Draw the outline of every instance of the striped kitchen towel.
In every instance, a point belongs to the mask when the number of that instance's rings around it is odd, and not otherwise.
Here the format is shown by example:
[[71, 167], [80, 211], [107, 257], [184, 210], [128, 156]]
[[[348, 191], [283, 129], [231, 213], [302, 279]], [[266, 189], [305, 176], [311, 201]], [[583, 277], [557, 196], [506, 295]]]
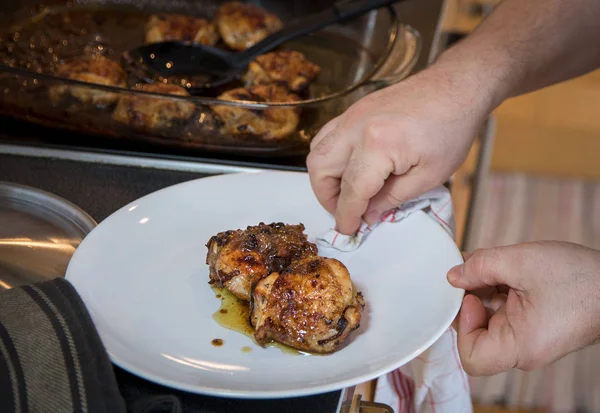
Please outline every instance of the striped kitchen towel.
[[66, 413], [77, 412], [100, 413], [121, 413], [126, 411], [125, 403], [118, 390], [112, 366], [81, 300], [71, 285], [63, 278], [39, 283], [35, 285], [18, 287], [2, 291], [0, 295], [0, 395], [0, 413]]
[[317, 238], [317, 244], [329, 247], [333, 247], [341, 251], [349, 252], [358, 248], [365, 237], [379, 225], [386, 223], [391, 223], [400, 221], [415, 211], [422, 210], [439, 223], [448, 233], [454, 237], [455, 228], [451, 197], [448, 189], [444, 186], [440, 186], [414, 199], [391, 211], [385, 212], [378, 222], [370, 226], [363, 222], [361, 226], [355, 235], [344, 235], [332, 229], [327, 230]]
[[[378, 379], [377, 383], [375, 401], [386, 404], [394, 409], [396, 413], [472, 413], [472, 407], [468, 377], [462, 367], [457, 350], [456, 332], [450, 327], [431, 347], [407, 364]], [[365, 237], [379, 225], [398, 222], [418, 210], [423, 210], [453, 237], [455, 236], [455, 228], [451, 194], [446, 187], [440, 186], [407, 203], [400, 207], [383, 215], [378, 223], [370, 227], [364, 222], [356, 235], [351, 236], [343, 235], [332, 229], [317, 238], [318, 244], [335, 248], [342, 251], [351, 251], [357, 249]]]
[[70, 283], [61, 277], [31, 285], [17, 287], [0, 291], [0, 413], [183, 413], [179, 401], [169, 397], [160, 395], [138, 398], [129, 404], [121, 395], [112, 365], [84, 304]]

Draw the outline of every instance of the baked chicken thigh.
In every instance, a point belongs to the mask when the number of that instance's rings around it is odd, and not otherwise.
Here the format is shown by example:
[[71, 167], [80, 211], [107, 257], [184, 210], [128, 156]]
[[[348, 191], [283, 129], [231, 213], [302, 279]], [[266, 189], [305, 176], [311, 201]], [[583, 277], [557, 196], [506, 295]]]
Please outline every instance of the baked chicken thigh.
[[216, 15], [216, 22], [221, 37], [226, 45], [232, 49], [239, 51], [244, 50], [252, 46], [274, 32], [279, 31], [283, 26], [283, 22], [275, 15], [270, 13], [256, 5], [235, 1], [231, 1], [223, 4], [219, 9]]
[[262, 346], [274, 341], [301, 351], [316, 353], [331, 353], [340, 349], [353, 331], [359, 327], [365, 303], [362, 295], [354, 286], [347, 268], [338, 260], [319, 256], [317, 246], [307, 240], [303, 224], [293, 225], [278, 223], [267, 224], [261, 223], [256, 226], [250, 226], [243, 230], [224, 231], [215, 235], [208, 241], [206, 261], [209, 267], [210, 284], [226, 288], [249, 306], [248, 324], [253, 328], [255, 341]]
[[247, 86], [261, 85], [274, 83], [283, 85], [289, 90], [293, 92], [298, 92], [306, 88], [312, 80], [314, 80], [320, 71], [320, 67], [307, 59], [302, 52], [291, 50], [282, 50], [264, 54], [257, 57], [254, 61], [249, 64], [248, 69], [244, 75], [243, 80]]
[[249, 226], [246, 230], [224, 231], [212, 237], [207, 244], [208, 251], [206, 261], [209, 266], [210, 283], [226, 288], [239, 298], [249, 302], [252, 285], [258, 280], [273, 272], [281, 271], [289, 266], [292, 262], [317, 253], [316, 245], [308, 241], [302, 224], [296, 225], [287, 225], [280, 223], [265, 224], [261, 223], [256, 226]]
[[220, 38], [214, 23], [205, 19], [181, 15], [172, 15], [160, 14], [151, 16], [146, 26], [145, 39], [146, 43], [154, 43], [164, 41], [190, 41], [203, 44], [210, 46], [214, 46]]
[[354, 289], [350, 276], [346, 267], [338, 260], [316, 256], [312, 256], [294, 263], [282, 271], [273, 273], [259, 280], [253, 287], [250, 312], [251, 323], [255, 330], [255, 339], [259, 344], [264, 345], [273, 340], [303, 351], [318, 353], [330, 353], [340, 349], [350, 333], [359, 327], [364, 303], [362, 295]]
[[[126, 74], [120, 65], [113, 60], [103, 57], [84, 57], [71, 60], [64, 63], [57, 67], [56, 72], [56, 76], [88, 83], [107, 86], [126, 87]], [[70, 95], [78, 101], [85, 104], [100, 105], [109, 105], [115, 102], [118, 98], [118, 94], [99, 89], [90, 84], [90, 87], [83, 86], [65, 85], [62, 84], [50, 87], [49, 92], [49, 96], [52, 102], [56, 104], [66, 95]]]
[[[298, 109], [293, 107], [273, 107], [265, 109], [254, 109], [231, 105], [215, 105], [211, 108], [222, 122], [222, 133], [233, 135], [256, 135], [268, 140], [285, 138], [295, 131], [300, 121], [300, 113]], [[300, 98], [283, 87], [274, 84], [270, 85], [260, 85], [247, 88], [238, 88], [227, 91], [220, 95], [219, 99], [230, 101], [244, 101], [274, 103], [290, 103], [298, 100]]]
[[[191, 117], [195, 110], [195, 105], [191, 102], [171, 100], [163, 97], [147, 96], [135, 94], [128, 94], [121, 97], [113, 113], [113, 119], [118, 122], [129, 125], [137, 129], [150, 130], [157, 128], [168, 128], [179, 122], [187, 120]], [[169, 84], [159, 83], [145, 84], [135, 88], [142, 91], [165, 94], [183, 96], [189, 96], [189, 94], [184, 88], [177, 85]]]

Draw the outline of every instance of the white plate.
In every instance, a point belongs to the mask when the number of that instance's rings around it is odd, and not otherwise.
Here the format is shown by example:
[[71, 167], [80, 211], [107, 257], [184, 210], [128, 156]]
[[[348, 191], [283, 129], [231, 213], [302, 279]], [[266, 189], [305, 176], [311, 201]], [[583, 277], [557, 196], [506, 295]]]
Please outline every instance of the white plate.
[[[339, 259], [347, 266], [356, 285], [363, 293], [367, 304], [360, 329], [354, 332], [348, 345], [337, 353], [325, 356], [308, 356], [289, 354], [277, 348], [262, 349], [240, 333], [223, 328], [211, 317], [221, 304], [209, 286], [205, 244], [212, 235], [223, 230], [241, 228], [261, 222], [304, 223], [310, 240], [334, 224], [332, 217], [322, 209], [312, 192], [307, 174], [290, 172], [263, 172], [257, 173], [224, 175], [191, 181], [160, 190], [124, 207], [105, 220], [86, 237], [72, 258], [66, 276], [82, 296], [112, 361], [130, 372], [157, 383], [192, 392], [229, 397], [254, 398], [274, 398], [306, 395], [341, 389], [382, 375], [406, 363], [427, 349], [448, 328], [460, 307], [463, 291], [452, 287], [446, 280], [447, 270], [463, 261], [459, 250], [449, 235], [423, 212], [417, 212], [402, 222], [383, 225], [376, 229], [356, 252], [346, 253], [321, 249], [320, 254]], [[210, 343], [215, 338], [223, 338], [224, 346], [216, 347]], [[245, 345], [253, 349], [248, 353], [240, 351]]]

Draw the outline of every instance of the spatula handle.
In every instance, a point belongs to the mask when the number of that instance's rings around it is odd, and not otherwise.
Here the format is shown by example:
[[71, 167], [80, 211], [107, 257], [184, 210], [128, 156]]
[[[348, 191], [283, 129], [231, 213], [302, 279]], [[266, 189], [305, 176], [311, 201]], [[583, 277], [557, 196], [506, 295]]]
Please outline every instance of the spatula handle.
[[292, 22], [282, 29], [272, 34], [244, 51], [237, 54], [235, 66], [242, 67], [246, 65], [255, 57], [261, 54], [265, 53], [286, 42], [313, 32], [335, 23], [340, 23], [379, 8], [401, 1], [402, 0], [353, 0], [351, 1], [341, 1], [330, 7], [320, 12], [303, 17]]

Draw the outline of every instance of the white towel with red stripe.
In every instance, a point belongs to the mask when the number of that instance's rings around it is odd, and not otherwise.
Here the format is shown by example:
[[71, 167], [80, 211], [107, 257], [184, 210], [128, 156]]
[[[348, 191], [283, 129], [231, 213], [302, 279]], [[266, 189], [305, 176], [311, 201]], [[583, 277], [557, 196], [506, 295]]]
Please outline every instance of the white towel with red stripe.
[[[431, 347], [407, 364], [377, 380], [375, 401], [389, 405], [397, 413], [472, 413], [472, 406], [468, 378], [461, 365], [457, 349], [455, 331], [450, 327]], [[454, 238], [455, 234], [454, 217], [450, 192], [446, 187], [441, 186], [430, 191], [394, 210], [383, 215], [379, 222], [371, 226], [364, 223], [356, 235], [350, 236], [344, 235], [332, 229], [317, 237], [317, 243], [343, 251], [351, 251], [357, 249], [364, 238], [379, 225], [398, 222], [418, 210], [422, 210], [438, 223]]]
[[317, 237], [317, 243], [328, 247], [332, 247], [345, 252], [354, 250], [358, 248], [365, 237], [379, 225], [386, 223], [392, 223], [397, 222], [405, 218], [414, 212], [421, 210], [425, 212], [435, 220], [449, 233], [454, 236], [455, 229], [452, 202], [449, 190], [445, 186], [440, 186], [410, 201], [395, 209], [384, 214], [378, 222], [370, 226], [363, 222], [357, 233], [351, 236], [342, 234], [333, 229], [329, 230]]

